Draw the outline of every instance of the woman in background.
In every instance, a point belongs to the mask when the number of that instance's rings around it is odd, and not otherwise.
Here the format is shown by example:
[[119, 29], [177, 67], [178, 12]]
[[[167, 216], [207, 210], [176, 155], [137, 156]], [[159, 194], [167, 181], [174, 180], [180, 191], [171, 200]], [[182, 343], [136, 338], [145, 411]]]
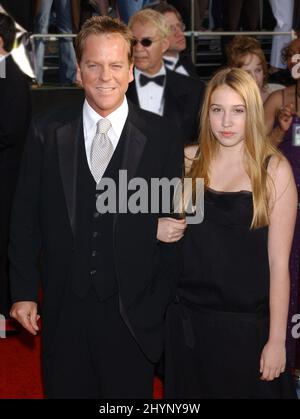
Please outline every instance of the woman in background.
[[[295, 179], [299, 197], [300, 191], [300, 137], [298, 128], [300, 125], [300, 79], [298, 78], [295, 83], [279, 91], [272, 93], [264, 104], [267, 132], [273, 144], [278, 147], [288, 160], [291, 165]], [[297, 218], [290, 259], [291, 285], [291, 294], [289, 312], [287, 347], [288, 366], [295, 367], [296, 361], [296, 340], [292, 337], [291, 330], [294, 325], [292, 322], [293, 316], [298, 313], [298, 300], [299, 284], [300, 262], [300, 207], [298, 203]], [[283, 51], [283, 59], [287, 64], [288, 68], [292, 74], [296, 68], [297, 64], [299, 68], [299, 60], [295, 62], [292, 59], [293, 56], [300, 53], [300, 37], [290, 43]]]

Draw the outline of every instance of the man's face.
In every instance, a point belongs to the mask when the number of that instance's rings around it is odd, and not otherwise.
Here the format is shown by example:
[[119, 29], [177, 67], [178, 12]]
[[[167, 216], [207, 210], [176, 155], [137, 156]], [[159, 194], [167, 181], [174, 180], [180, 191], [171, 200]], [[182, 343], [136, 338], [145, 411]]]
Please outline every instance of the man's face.
[[183, 24], [177, 17], [175, 13], [171, 12], [165, 12], [164, 17], [169, 26], [170, 26], [171, 32], [168, 38], [170, 45], [168, 51], [170, 53], [179, 53], [186, 49], [186, 39], [183, 30]]
[[254, 54], [250, 53], [252, 54], [248, 54], [243, 58], [244, 64], [240, 67], [244, 70], [250, 74], [257, 84], [260, 90], [262, 89], [263, 85], [264, 77], [263, 66], [261, 61], [258, 55]]
[[167, 49], [168, 49], [169, 43], [167, 39], [161, 39], [158, 33], [157, 28], [149, 23], [143, 24], [137, 22], [132, 25], [131, 30], [135, 39], [139, 41], [146, 38], [152, 41], [151, 45], [146, 47], [139, 42], [134, 46], [134, 64], [139, 70], [144, 72], [150, 75], [156, 74], [160, 69], [163, 63], [162, 57]]
[[246, 118], [247, 114], [245, 104], [243, 100], [236, 91], [227, 85], [222, 85], [215, 89], [211, 96], [209, 112], [209, 120], [212, 132], [221, 147], [229, 148], [229, 147], [242, 149], [244, 143], [246, 126]]
[[77, 69], [77, 78], [84, 88], [87, 101], [94, 110], [103, 117], [107, 116], [115, 110], [122, 104], [129, 82], [133, 80], [132, 64], [128, 62], [128, 52], [129, 46], [123, 37], [118, 34], [102, 34], [98, 35], [92, 35], [88, 36], [85, 42], [82, 57]]

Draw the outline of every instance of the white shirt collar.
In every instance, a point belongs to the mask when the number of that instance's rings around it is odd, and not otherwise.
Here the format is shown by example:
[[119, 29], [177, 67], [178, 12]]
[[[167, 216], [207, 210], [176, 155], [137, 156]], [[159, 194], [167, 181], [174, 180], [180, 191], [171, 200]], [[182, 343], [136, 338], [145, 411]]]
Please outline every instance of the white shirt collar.
[[10, 54], [11, 53], [6, 53], [8, 54], [0, 55], [0, 62], [6, 59]]
[[176, 56], [172, 56], [166, 55], [163, 56], [164, 59], [173, 63], [174, 63], [174, 67], [175, 66], [179, 59], [179, 55], [177, 52]]

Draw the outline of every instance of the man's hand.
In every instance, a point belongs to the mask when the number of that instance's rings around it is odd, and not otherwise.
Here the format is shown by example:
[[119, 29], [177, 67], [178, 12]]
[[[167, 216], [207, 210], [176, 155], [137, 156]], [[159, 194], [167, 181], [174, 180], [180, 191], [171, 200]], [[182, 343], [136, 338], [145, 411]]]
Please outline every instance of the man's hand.
[[28, 331], [34, 335], [36, 335], [39, 328], [37, 322], [40, 317], [37, 313], [37, 303], [30, 301], [21, 301], [14, 304], [13, 305], [10, 312], [10, 316], [16, 320]]

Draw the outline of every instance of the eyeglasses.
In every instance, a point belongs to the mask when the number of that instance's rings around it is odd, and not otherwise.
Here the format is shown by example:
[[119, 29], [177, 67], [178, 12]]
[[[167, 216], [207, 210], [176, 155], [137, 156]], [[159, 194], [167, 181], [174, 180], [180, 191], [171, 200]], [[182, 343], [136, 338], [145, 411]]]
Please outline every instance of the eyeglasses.
[[171, 31], [172, 32], [174, 33], [178, 31], [182, 31], [182, 33], [185, 29], [185, 24], [183, 23], [176, 23], [178, 24], [170, 25], [169, 27]]
[[159, 40], [157, 39], [158, 40], [153, 40], [150, 38], [143, 38], [140, 40], [134, 39], [132, 43], [133, 47], [134, 47], [139, 43], [144, 47], [148, 48], [149, 47], [153, 44], [152, 43], [156, 42]]

